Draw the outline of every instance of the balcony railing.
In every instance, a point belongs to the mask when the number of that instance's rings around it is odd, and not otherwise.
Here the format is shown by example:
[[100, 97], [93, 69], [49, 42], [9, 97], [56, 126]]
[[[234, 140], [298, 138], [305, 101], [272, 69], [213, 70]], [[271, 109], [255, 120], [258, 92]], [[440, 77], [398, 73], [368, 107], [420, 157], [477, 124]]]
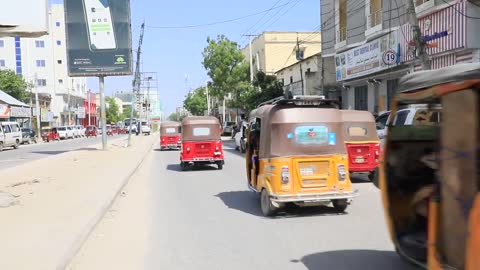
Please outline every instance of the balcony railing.
[[346, 27], [342, 27], [337, 30], [337, 42], [341, 42], [346, 40], [347, 38], [347, 29]]
[[368, 16], [367, 21], [369, 28], [372, 28], [378, 25], [382, 24], [382, 10], [378, 10], [378, 11], [373, 12]]

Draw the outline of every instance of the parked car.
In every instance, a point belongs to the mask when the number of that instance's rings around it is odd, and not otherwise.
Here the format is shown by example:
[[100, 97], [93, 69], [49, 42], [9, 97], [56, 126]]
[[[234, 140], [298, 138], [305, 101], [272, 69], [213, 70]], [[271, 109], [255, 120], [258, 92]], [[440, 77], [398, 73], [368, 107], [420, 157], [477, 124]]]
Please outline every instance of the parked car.
[[231, 135], [233, 131], [233, 127], [237, 124], [235, 122], [231, 122], [227, 121], [226, 123], [225, 121], [222, 127], [223, 132], [222, 133], [223, 136], [227, 135]]
[[22, 132], [20, 127], [17, 122], [1, 122], [2, 130], [0, 137], [3, 137], [3, 141], [1, 141], [0, 149], [2, 149], [6, 147], [12, 147], [16, 150], [22, 142]]
[[68, 126], [62, 126], [57, 128], [58, 131], [60, 139], [66, 139], [73, 138], [73, 130]]
[[141, 130], [142, 134], [149, 135], [151, 134], [151, 130], [150, 126], [147, 121], [142, 121], [141, 124]]
[[241, 152], [241, 153], [245, 153], [246, 149], [246, 145], [247, 141], [246, 133], [247, 125], [249, 125], [245, 122], [243, 122], [241, 126], [239, 131], [237, 132], [236, 133], [234, 138], [235, 142], [235, 149]]
[[33, 143], [37, 143], [37, 140], [35, 132], [32, 128], [22, 128], [22, 144], [28, 143], [29, 144]]
[[76, 125], [75, 127], [77, 128], [79, 135], [79, 137], [85, 137], [85, 131], [86, 131], [85, 127], [84, 127], [81, 125]]
[[80, 137], [80, 133], [76, 126], [70, 125], [72, 126], [68, 126], [68, 127], [71, 131], [73, 135], [73, 138], [77, 138]]
[[375, 121], [376, 121], [376, 126], [377, 134], [380, 140], [384, 140], [383, 139], [385, 136], [385, 131], [389, 115], [390, 115], [390, 111], [383, 111], [385, 112], [380, 112], [378, 116]]

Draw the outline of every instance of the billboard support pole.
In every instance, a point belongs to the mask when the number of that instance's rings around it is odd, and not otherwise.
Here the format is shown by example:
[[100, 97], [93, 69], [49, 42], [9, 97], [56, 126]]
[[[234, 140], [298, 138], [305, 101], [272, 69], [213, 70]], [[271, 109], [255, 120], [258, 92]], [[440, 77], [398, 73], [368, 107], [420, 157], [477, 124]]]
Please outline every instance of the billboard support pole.
[[107, 143], [106, 116], [106, 106], [105, 101], [104, 76], [99, 76], [99, 87], [100, 97], [101, 117], [102, 137], [102, 148], [103, 150], [107, 150]]

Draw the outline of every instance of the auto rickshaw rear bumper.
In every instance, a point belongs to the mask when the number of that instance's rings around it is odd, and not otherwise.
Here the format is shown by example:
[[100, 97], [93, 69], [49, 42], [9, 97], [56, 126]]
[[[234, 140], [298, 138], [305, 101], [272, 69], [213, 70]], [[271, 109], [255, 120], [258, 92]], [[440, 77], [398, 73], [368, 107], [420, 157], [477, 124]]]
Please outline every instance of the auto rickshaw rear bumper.
[[272, 201], [280, 203], [295, 202], [313, 202], [328, 201], [342, 199], [351, 199], [359, 195], [358, 189], [354, 191], [346, 192], [332, 192], [324, 193], [308, 194], [286, 195], [278, 195], [274, 194], [270, 195]]

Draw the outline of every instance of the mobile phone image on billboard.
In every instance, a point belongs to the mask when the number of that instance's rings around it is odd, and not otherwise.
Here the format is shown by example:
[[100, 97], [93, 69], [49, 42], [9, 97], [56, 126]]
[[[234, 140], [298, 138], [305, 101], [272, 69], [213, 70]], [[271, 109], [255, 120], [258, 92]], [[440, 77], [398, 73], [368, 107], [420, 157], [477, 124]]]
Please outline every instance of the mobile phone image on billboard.
[[83, 0], [84, 7], [87, 26], [90, 49], [93, 51], [104, 50], [115, 50], [117, 47], [114, 28], [113, 24], [113, 20], [109, 4], [109, 0]]

